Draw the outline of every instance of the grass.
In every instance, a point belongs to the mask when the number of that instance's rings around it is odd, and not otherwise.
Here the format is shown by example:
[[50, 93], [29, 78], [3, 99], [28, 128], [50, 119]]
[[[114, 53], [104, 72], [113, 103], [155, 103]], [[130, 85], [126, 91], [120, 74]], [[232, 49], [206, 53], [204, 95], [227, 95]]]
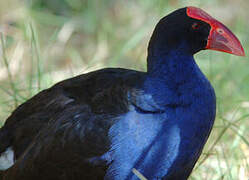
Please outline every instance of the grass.
[[[0, 29], [1, 33], [0, 64], [0, 125], [2, 125], [10, 113], [20, 104], [41, 90], [50, 86], [56, 82], [85, 72], [104, 67], [120, 67], [145, 70], [146, 66], [146, 48], [152, 30], [159, 19], [176, 8], [192, 5], [201, 7], [226, 24], [240, 39], [247, 54], [249, 47], [249, 25], [248, 21], [249, 15], [249, 2], [245, 0], [234, 1], [230, 0], [191, 1], [181, 0], [139, 0], [135, 1], [107, 0], [100, 1], [94, 0], [52, 0], [29, 0], [25, 1], [11, 0], [0, 2]], [[226, 180], [249, 180], [249, 136], [248, 132], [249, 124], [249, 64], [248, 57], [242, 58], [218, 52], [204, 51], [195, 56], [197, 62], [214, 86], [217, 97], [217, 116], [214, 128], [202, 155], [197, 164], [190, 179], [195, 180], [203, 179]]]

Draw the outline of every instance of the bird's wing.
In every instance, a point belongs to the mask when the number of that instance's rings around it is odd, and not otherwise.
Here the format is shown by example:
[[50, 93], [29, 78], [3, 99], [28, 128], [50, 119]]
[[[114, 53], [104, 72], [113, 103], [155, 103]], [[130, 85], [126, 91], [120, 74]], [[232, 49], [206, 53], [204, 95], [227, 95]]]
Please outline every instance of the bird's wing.
[[65, 108], [64, 111], [55, 113], [48, 122], [39, 132], [13, 166], [7, 170], [4, 175], [4, 179], [23, 179], [27, 180], [32, 179], [42, 179], [45, 177], [48, 179], [61, 179], [59, 180], [68, 179], [88, 179], [95, 176], [101, 179], [104, 175], [108, 165], [107, 162], [101, 160], [92, 162], [93, 157], [99, 157], [109, 150], [110, 142], [108, 136], [108, 131], [114, 120], [114, 115], [99, 115], [92, 113], [88, 106], [80, 105], [75, 105]]
[[135, 86], [137, 82], [141, 82], [143, 78], [144, 74], [140, 72], [123, 69], [113, 69], [109, 68], [89, 73], [70, 79], [61, 82], [48, 89], [41, 92], [17, 108], [6, 121], [5, 125], [0, 129], [0, 153], [4, 153], [10, 147], [14, 150], [15, 159], [18, 160], [25, 151], [36, 144], [35, 151], [36, 153], [40, 152], [40, 148], [46, 144], [46, 148], [56, 149], [57, 145], [52, 145], [48, 146], [49, 143], [54, 144], [59, 143], [58, 147], [65, 146], [69, 142], [76, 142], [70, 145], [79, 147], [79, 141], [86, 154], [83, 154], [84, 157], [91, 157], [105, 153], [109, 147], [109, 141], [107, 137], [107, 133], [115, 118], [123, 114], [128, 111], [128, 106], [129, 102], [127, 96], [129, 89]]

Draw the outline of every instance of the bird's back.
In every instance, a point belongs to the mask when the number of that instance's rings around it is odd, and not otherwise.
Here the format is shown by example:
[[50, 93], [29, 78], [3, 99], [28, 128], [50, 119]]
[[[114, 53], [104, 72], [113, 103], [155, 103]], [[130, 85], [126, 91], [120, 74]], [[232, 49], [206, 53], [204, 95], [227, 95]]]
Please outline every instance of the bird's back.
[[[13, 150], [16, 161], [15, 165], [6, 172], [6, 178], [11, 179], [9, 174], [15, 178], [20, 175], [24, 179], [33, 178], [35, 174], [42, 174], [47, 176], [51, 174], [58, 179], [78, 179], [75, 177], [68, 177], [68, 175], [83, 177], [87, 175], [92, 177], [104, 176], [103, 175], [107, 167], [106, 162], [100, 162], [95, 165], [87, 161], [92, 157], [100, 156], [109, 150], [110, 142], [108, 136], [109, 129], [114, 122], [116, 117], [127, 112], [128, 108], [127, 91], [134, 86], [136, 81], [143, 79], [144, 74], [140, 72], [123, 69], [113, 69], [109, 68], [93, 72], [63, 81], [48, 89], [41, 92], [17, 108], [7, 120], [5, 124], [0, 131], [1, 153], [3, 154], [9, 147]], [[66, 167], [54, 167], [54, 164], [60, 164]], [[92, 166], [96, 166], [94, 171], [91, 176]], [[34, 171], [30, 174], [30, 169], [35, 166]], [[20, 174], [20, 167], [23, 167], [22, 172]], [[29, 173], [23, 173], [27, 170]]]

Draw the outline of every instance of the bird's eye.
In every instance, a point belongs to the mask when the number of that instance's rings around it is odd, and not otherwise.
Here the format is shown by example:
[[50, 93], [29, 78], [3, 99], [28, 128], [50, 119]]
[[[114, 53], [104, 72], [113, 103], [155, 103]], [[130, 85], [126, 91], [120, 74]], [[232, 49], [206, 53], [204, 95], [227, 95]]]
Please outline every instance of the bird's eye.
[[217, 31], [219, 34], [223, 34], [224, 32], [224, 30], [223, 30], [219, 28], [218, 27]]
[[196, 30], [200, 28], [200, 24], [198, 23], [193, 23], [192, 25], [192, 29]]

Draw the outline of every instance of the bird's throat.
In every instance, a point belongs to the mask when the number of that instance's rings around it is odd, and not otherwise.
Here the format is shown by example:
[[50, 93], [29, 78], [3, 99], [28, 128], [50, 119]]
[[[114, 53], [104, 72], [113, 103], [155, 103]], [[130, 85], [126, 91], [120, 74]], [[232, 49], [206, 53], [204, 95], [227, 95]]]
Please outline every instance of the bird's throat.
[[189, 79], [192, 78], [196, 71], [199, 71], [199, 69], [193, 57], [193, 56], [181, 51], [182, 48], [180, 48], [176, 50], [172, 50], [158, 53], [149, 53], [147, 61], [148, 64], [147, 69], [149, 78], [150, 77], [156, 78], [166, 81], [164, 82], [169, 82], [170, 84], [175, 83], [180, 83]]
[[147, 77], [144, 86], [145, 92], [152, 95], [156, 102], [160, 102], [159, 104], [165, 105], [164, 102], [166, 102], [172, 106], [176, 106], [180, 105], [182, 106], [186, 106], [196, 100], [193, 99], [191, 94], [201, 94], [199, 88], [201, 85], [209, 87], [210, 85], [208, 81], [197, 65], [192, 55], [190, 55], [184, 52], [182, 47], [179, 47], [178, 50], [164, 51], [164, 53], [149, 53], [148, 60], [148, 68]]

